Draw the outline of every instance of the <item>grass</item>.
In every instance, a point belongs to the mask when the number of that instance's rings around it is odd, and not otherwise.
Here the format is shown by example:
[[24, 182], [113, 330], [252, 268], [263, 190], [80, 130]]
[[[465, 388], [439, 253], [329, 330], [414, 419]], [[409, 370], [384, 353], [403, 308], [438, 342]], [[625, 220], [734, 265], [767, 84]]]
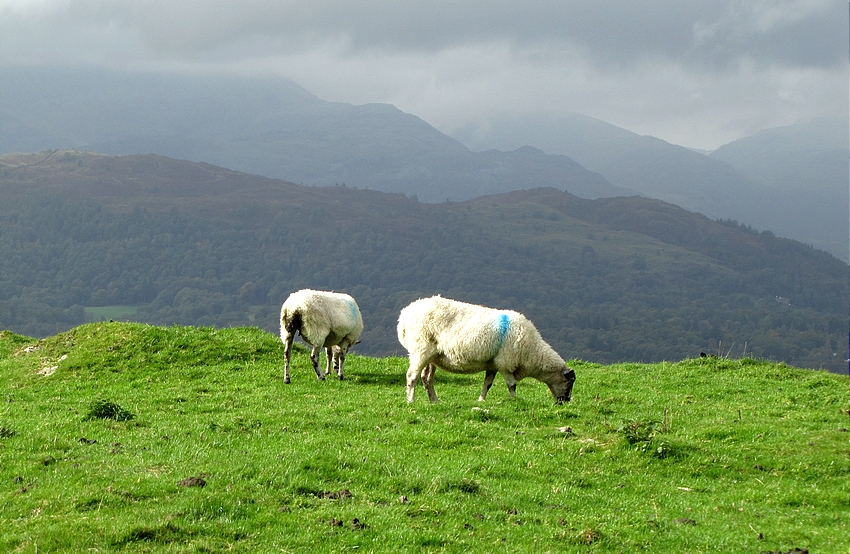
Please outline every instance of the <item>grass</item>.
[[850, 552], [850, 401], [846, 377], [754, 360], [696, 359], [676, 363], [599, 365], [571, 361], [578, 375], [572, 404], [555, 406], [545, 386], [531, 379], [520, 383], [514, 400], [499, 380], [484, 403], [476, 402], [483, 376], [436, 375], [440, 404], [430, 405], [421, 387], [412, 406], [404, 398], [405, 359], [348, 356], [345, 380], [316, 381], [304, 348], [295, 350], [291, 385], [282, 384], [282, 348], [277, 337], [254, 328], [159, 327], [128, 323], [91, 323], [39, 341], [0, 331], [0, 551], [17, 552], [500, 552], [771, 552], [805, 548], [812, 552]]

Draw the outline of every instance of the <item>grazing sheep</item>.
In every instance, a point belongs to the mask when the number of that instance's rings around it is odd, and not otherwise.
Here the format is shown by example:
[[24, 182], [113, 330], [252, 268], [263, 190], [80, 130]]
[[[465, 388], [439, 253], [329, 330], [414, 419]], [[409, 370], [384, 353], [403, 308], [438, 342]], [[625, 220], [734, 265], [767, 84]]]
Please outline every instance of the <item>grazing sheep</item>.
[[410, 364], [407, 374], [407, 402], [413, 402], [416, 379], [420, 375], [431, 402], [438, 401], [432, 380], [437, 366], [453, 373], [469, 374], [485, 371], [485, 378], [479, 401], [484, 401], [497, 372], [503, 375], [512, 397], [516, 397], [516, 382], [526, 377], [532, 377], [546, 384], [559, 404], [570, 400], [575, 373], [553, 349], [543, 340], [534, 326], [524, 315], [513, 311], [498, 310], [435, 296], [413, 302], [401, 311], [397, 329], [399, 341], [409, 353]]
[[[311, 359], [316, 376], [322, 381], [330, 373], [331, 361], [341, 381], [344, 377], [344, 362], [348, 349], [357, 343], [363, 328], [363, 322], [359, 307], [353, 298], [347, 294], [304, 289], [291, 294], [283, 304], [281, 310], [281, 338], [285, 345], [285, 366], [284, 383], [290, 383], [290, 357], [292, 344], [296, 333], [300, 333], [303, 341], [312, 346]], [[326, 348], [327, 363], [324, 374], [319, 367], [321, 348]]]

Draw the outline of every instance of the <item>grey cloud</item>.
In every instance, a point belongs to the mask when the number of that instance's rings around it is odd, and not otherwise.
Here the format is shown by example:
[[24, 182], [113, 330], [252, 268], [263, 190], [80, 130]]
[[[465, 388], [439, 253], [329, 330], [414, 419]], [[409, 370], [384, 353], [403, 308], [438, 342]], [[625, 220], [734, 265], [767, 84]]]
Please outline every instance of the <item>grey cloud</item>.
[[834, 67], [846, 64], [847, 58], [848, 29], [847, 25], [848, 9], [846, 4], [830, 0], [798, 0], [788, 1], [775, 0], [769, 1], [734, 2], [727, 4], [722, 14], [714, 20], [698, 20], [694, 26], [694, 46], [688, 55], [714, 65], [726, 65], [735, 60], [748, 59], [758, 62], [789, 67]]
[[847, 5], [833, 0], [730, 0], [723, 2], [648, 0], [639, 2], [622, 0], [528, 0], [524, 2], [501, 0], [417, 0], [402, 2], [325, 0], [269, 2], [262, 0], [175, 1], [169, 0], [80, 0], [56, 4], [44, 17], [89, 28], [101, 27], [103, 38], [108, 40], [110, 28], [138, 38], [156, 57], [186, 59], [227, 54], [234, 56], [263, 56], [308, 51], [329, 42], [340, 45], [342, 55], [358, 55], [364, 52], [431, 52], [478, 43], [509, 43], [517, 51], [546, 49], [579, 55], [601, 67], [619, 67], [647, 59], [660, 58], [698, 67], [722, 68], [733, 67], [743, 59], [771, 65], [827, 67], [846, 62]]
[[4, 64], [94, 65], [152, 70], [285, 75], [323, 99], [354, 103], [389, 102], [446, 131], [479, 125], [506, 114], [555, 116], [574, 110], [638, 132], [707, 150], [759, 129], [847, 111], [847, 5], [836, 0], [592, 0], [441, 0], [400, 2], [333, 0], [179, 0], [0, 0], [0, 70]]

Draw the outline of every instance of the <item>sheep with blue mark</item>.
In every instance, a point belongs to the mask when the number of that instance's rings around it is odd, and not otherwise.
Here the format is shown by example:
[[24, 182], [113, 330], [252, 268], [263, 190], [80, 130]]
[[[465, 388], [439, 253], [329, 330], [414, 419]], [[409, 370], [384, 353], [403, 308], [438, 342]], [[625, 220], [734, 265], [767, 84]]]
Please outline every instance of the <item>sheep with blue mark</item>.
[[452, 373], [469, 374], [485, 371], [485, 378], [479, 401], [485, 400], [496, 374], [500, 373], [506, 381], [511, 397], [516, 397], [516, 383], [526, 377], [532, 377], [546, 384], [558, 403], [569, 402], [576, 374], [540, 335], [532, 323], [523, 315], [514, 311], [493, 309], [437, 296], [414, 301], [400, 312], [397, 330], [399, 341], [408, 352], [410, 362], [407, 374], [407, 402], [413, 402], [416, 382], [420, 376], [431, 402], [438, 402], [432, 381], [437, 366]]
[[[348, 349], [357, 343], [363, 328], [362, 314], [355, 300], [349, 294], [302, 289], [291, 294], [282, 305], [280, 320], [280, 335], [285, 347], [284, 383], [290, 383], [290, 359], [292, 344], [296, 333], [300, 334], [304, 342], [312, 346], [310, 358], [319, 381], [324, 380], [330, 369], [332, 363], [340, 380], [344, 380], [344, 363]], [[319, 367], [320, 353], [322, 348], [326, 349], [327, 362], [324, 374]]]

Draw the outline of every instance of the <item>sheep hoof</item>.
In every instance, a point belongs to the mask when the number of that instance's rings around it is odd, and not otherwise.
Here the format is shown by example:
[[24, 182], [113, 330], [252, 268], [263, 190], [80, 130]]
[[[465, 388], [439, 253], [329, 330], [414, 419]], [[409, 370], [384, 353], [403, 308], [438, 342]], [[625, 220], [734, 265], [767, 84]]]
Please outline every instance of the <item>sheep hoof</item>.
[[285, 384], [289, 384], [290, 383], [290, 379], [291, 378], [287, 377], [283, 379]]

